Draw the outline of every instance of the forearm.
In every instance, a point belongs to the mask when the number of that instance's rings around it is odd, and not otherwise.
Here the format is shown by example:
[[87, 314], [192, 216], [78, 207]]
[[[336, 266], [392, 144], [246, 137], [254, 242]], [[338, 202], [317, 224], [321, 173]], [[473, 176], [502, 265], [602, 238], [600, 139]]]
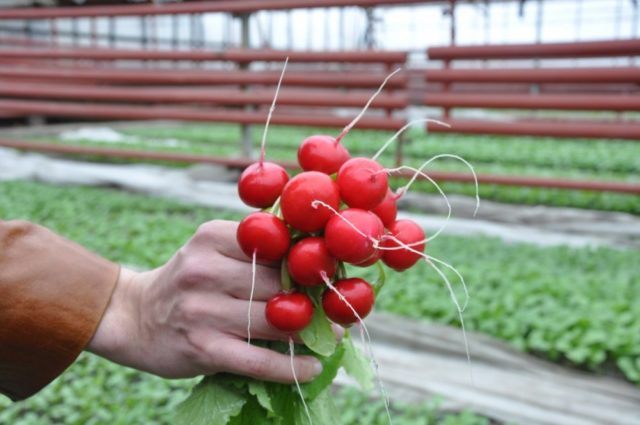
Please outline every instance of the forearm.
[[119, 266], [102, 258], [40, 226], [20, 221], [0, 221], [0, 324], [0, 391], [15, 400], [26, 398], [43, 388], [69, 366], [90, 341], [105, 310], [118, 277]]

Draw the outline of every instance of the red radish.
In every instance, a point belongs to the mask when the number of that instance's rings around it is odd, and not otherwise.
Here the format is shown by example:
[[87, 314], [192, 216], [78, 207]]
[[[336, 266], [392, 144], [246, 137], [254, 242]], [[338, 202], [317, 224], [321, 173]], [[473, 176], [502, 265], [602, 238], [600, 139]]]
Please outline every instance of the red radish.
[[399, 196], [389, 189], [386, 194], [382, 202], [372, 209], [370, 210], [379, 217], [383, 223], [385, 227], [387, 227], [396, 220], [397, 214], [397, 200]]
[[333, 277], [337, 269], [337, 261], [329, 252], [322, 237], [310, 237], [301, 240], [294, 245], [289, 252], [287, 259], [287, 265], [290, 276], [296, 283], [302, 286], [315, 286], [323, 283], [323, 272], [329, 278]]
[[350, 157], [348, 150], [338, 141], [333, 137], [326, 135], [314, 135], [305, 139], [298, 148], [298, 161], [302, 169], [306, 171], [317, 171], [329, 174], [337, 173], [340, 168]]
[[352, 158], [343, 164], [338, 173], [336, 181], [339, 187], [341, 197], [347, 205], [353, 208], [360, 208], [368, 210], [372, 209], [382, 202], [389, 189], [387, 174], [383, 167], [377, 162], [367, 158]]
[[314, 310], [313, 304], [311, 300], [306, 294], [297, 292], [291, 293], [281, 293], [276, 295], [267, 302], [265, 313], [267, 321], [275, 328], [282, 331], [291, 333], [300, 331], [306, 327], [310, 322], [312, 318]]
[[378, 217], [370, 211], [354, 208], [349, 208], [342, 211], [332, 217], [328, 222], [325, 228], [325, 236], [326, 245], [330, 253], [339, 260], [354, 264], [360, 264], [370, 259], [376, 252], [376, 247], [374, 241], [380, 240], [384, 233], [384, 226]]
[[334, 209], [338, 208], [340, 200], [338, 185], [326, 174], [315, 171], [309, 171], [297, 175], [286, 184], [281, 195], [281, 210], [285, 221], [296, 229], [305, 232], [313, 232], [321, 230], [333, 214], [331, 210], [314, 204], [314, 201], [320, 201], [330, 206]]
[[[398, 220], [388, 226], [389, 235], [383, 237], [381, 244], [381, 250], [383, 253], [382, 260], [388, 266], [398, 271], [403, 271], [413, 266], [419, 260], [424, 257], [418, 254], [418, 252], [423, 252], [426, 244], [424, 231], [418, 224], [411, 220], [404, 219]], [[402, 248], [402, 244], [407, 245], [412, 249]]]
[[257, 259], [263, 261], [272, 262], [281, 260], [285, 256], [290, 244], [290, 235], [286, 226], [282, 220], [272, 214], [264, 212], [254, 212], [245, 217], [240, 223], [237, 230], [237, 240], [242, 250], [247, 256], [251, 257], [255, 254]]
[[375, 300], [375, 295], [372, 286], [361, 278], [349, 278], [337, 281], [333, 285], [333, 289], [326, 289], [322, 298], [322, 304], [325, 314], [334, 322], [343, 325], [349, 325], [354, 323], [367, 316], [373, 307]]
[[257, 162], [248, 166], [241, 175], [238, 184], [238, 193], [243, 202], [248, 205], [257, 208], [266, 208], [272, 206], [280, 196], [284, 187], [289, 180], [289, 176], [285, 169], [279, 165], [271, 162], [264, 161], [263, 163]]

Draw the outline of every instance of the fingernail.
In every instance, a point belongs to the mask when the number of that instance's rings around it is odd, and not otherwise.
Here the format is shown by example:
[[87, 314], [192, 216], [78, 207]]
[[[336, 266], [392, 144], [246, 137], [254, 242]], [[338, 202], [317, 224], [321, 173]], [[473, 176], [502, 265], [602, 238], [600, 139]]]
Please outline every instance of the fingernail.
[[313, 370], [314, 376], [317, 376], [322, 373], [323, 369], [323, 366], [321, 362], [317, 360], [314, 360], [313, 365]]

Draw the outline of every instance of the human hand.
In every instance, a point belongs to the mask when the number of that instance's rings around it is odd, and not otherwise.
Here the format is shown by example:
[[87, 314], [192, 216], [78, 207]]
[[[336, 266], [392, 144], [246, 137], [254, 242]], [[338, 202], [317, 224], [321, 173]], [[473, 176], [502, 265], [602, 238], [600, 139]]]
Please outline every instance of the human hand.
[[[217, 220], [203, 224], [189, 241], [164, 265], [154, 270], [139, 273], [123, 268], [110, 303], [87, 349], [112, 361], [168, 378], [182, 378], [228, 372], [270, 381], [289, 383], [294, 382], [289, 355], [247, 344], [247, 320], [252, 273], [251, 261], [240, 249], [236, 241], [237, 223]], [[280, 291], [280, 270], [258, 264], [256, 268], [256, 283], [251, 312], [251, 337], [257, 339], [288, 341], [289, 336], [271, 327], [265, 319], [266, 301]], [[295, 356], [294, 363], [297, 379], [302, 382], [308, 381], [321, 372], [321, 363], [312, 356]]]

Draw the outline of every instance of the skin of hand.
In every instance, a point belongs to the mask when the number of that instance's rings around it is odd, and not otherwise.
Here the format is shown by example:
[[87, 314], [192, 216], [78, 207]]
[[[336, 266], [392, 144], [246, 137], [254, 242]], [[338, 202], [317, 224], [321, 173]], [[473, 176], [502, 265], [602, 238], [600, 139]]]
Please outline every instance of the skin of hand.
[[[117, 363], [168, 378], [183, 378], [226, 372], [249, 376], [257, 379], [286, 383], [294, 382], [289, 355], [246, 344], [247, 325], [252, 273], [251, 261], [241, 250], [236, 241], [237, 222], [215, 220], [201, 225], [195, 234], [165, 265], [147, 272], [136, 272], [123, 268], [109, 305], [87, 350]], [[256, 283], [251, 311], [251, 338], [256, 339], [288, 341], [288, 335], [271, 327], [265, 319], [266, 301], [280, 291], [280, 273], [278, 269], [257, 264]], [[294, 356], [296, 376], [300, 382], [310, 381], [322, 371], [321, 363], [312, 356]]]

